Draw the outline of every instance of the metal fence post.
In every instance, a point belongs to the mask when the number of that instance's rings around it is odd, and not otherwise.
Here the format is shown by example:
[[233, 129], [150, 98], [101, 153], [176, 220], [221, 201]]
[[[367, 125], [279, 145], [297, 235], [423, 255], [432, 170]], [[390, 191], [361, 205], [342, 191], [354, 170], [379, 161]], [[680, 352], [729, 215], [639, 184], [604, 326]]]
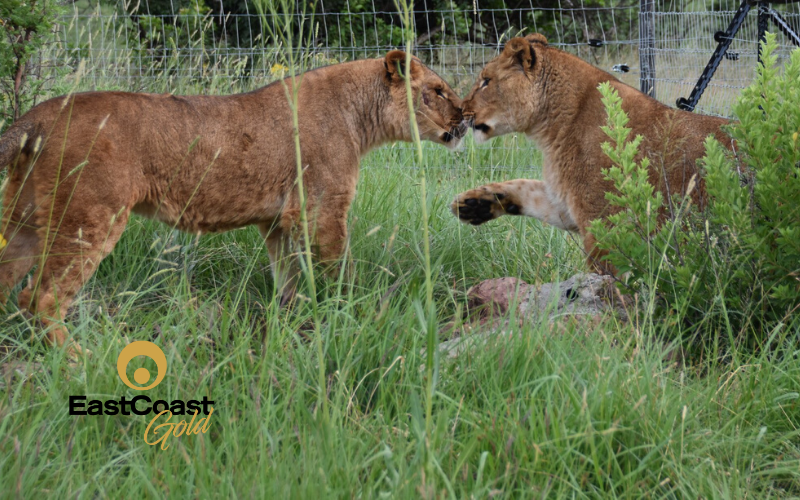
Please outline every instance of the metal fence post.
[[639, 27], [639, 46], [640, 68], [640, 88], [642, 92], [654, 98], [656, 97], [655, 90], [656, 67], [655, 62], [655, 0], [640, 0]]
[[758, 5], [758, 63], [762, 63], [762, 44], [766, 42], [766, 32], [768, 28], [770, 5], [768, 1], [761, 1]]

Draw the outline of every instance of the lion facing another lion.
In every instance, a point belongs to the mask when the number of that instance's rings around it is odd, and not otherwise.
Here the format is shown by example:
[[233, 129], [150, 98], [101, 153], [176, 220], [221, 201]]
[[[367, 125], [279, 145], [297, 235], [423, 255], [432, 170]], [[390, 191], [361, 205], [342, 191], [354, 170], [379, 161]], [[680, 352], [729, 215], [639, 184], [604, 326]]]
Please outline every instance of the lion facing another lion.
[[[605, 193], [613, 189], [612, 183], [604, 179], [602, 170], [612, 166], [611, 160], [602, 152], [601, 144], [609, 140], [601, 129], [608, 119], [597, 86], [606, 81], [619, 93], [633, 134], [644, 136], [639, 155], [650, 157], [650, 182], [666, 196], [687, 193], [692, 179], [698, 172], [697, 160], [704, 155], [704, 139], [713, 134], [722, 144], [730, 144], [730, 138], [721, 130], [728, 120], [672, 109], [575, 56], [549, 46], [545, 37], [539, 34], [510, 39], [501, 54], [487, 64], [463, 104], [464, 117], [470, 122], [478, 141], [513, 132], [524, 132], [543, 152], [543, 180], [519, 179], [485, 185], [458, 195], [451, 206], [452, 211], [465, 222], [478, 225], [503, 215], [526, 215], [581, 235], [590, 265], [601, 271], [614, 272], [598, 262], [601, 255], [596, 248], [594, 238], [587, 230], [590, 221], [610, 215]], [[705, 195], [703, 182], [700, 178], [691, 194], [695, 202], [701, 203]]]
[[[155, 218], [186, 231], [204, 233], [257, 225], [265, 239], [277, 288], [286, 302], [294, 295], [297, 268], [293, 254], [301, 212], [291, 111], [283, 84], [277, 83], [250, 93], [223, 97], [138, 94], [114, 92], [85, 93], [52, 99], [30, 110], [0, 138], [0, 168], [10, 167], [0, 232], [9, 242], [0, 251], [0, 306], [11, 290], [36, 264], [38, 268], [18, 303], [49, 325], [48, 339], [62, 345], [67, 339], [62, 320], [72, 300], [103, 258], [113, 250], [132, 212]], [[455, 147], [470, 124], [478, 141], [513, 132], [525, 132], [544, 152], [543, 180], [521, 179], [485, 185], [459, 195], [450, 207], [461, 220], [477, 225], [502, 215], [527, 215], [582, 236], [590, 264], [604, 271], [594, 238], [586, 229], [591, 221], [611, 214], [605, 194], [614, 187], [601, 173], [612, 164], [602, 151], [606, 115], [597, 86], [606, 81], [619, 93], [633, 132], [644, 136], [640, 154], [650, 157], [650, 182], [668, 196], [688, 194], [704, 151], [702, 142], [710, 134], [725, 144], [724, 119], [693, 114], [668, 107], [576, 57], [549, 46], [542, 35], [510, 39], [500, 55], [488, 63], [463, 104], [446, 82], [416, 59], [410, 61], [410, 80], [420, 138]], [[412, 140], [405, 81], [400, 70], [406, 54], [395, 50], [382, 59], [357, 61], [319, 69], [303, 74], [299, 94], [300, 148], [312, 241], [321, 262], [336, 262], [346, 242], [346, 216], [355, 194], [360, 157], [384, 142]], [[703, 181], [690, 194], [698, 204], [705, 198]]]
[[[104, 92], [84, 93], [55, 98], [36, 106], [12, 125], [0, 140], [0, 168], [9, 167], [0, 232], [8, 242], [0, 252], [0, 305], [4, 305], [11, 290], [36, 264], [38, 268], [28, 286], [20, 293], [19, 304], [49, 325], [48, 340], [62, 345], [67, 338], [62, 319], [75, 296], [119, 240], [132, 212], [160, 220], [187, 232], [204, 233], [257, 225], [265, 239], [277, 288], [288, 301], [295, 291], [296, 266], [291, 253], [301, 212], [291, 111], [284, 85], [278, 82], [250, 93], [226, 96], [184, 96]], [[390, 141], [412, 141], [406, 85], [401, 71], [407, 55], [393, 50], [384, 58], [350, 62], [309, 71], [302, 76], [298, 96], [299, 134], [305, 192], [314, 246], [322, 262], [338, 261], [346, 241], [346, 216], [355, 194], [360, 158], [371, 149]], [[410, 62], [410, 80], [420, 138], [455, 147], [464, 134], [459, 98], [443, 79], [415, 58]]]

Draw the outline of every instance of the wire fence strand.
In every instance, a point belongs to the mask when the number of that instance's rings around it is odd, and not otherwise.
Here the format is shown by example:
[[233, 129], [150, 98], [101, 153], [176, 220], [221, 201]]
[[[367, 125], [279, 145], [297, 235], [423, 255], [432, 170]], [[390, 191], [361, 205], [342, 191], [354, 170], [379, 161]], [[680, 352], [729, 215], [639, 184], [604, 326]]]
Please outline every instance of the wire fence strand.
[[[121, 0], [115, 4], [74, 2], [58, 26], [57, 42], [42, 54], [38, 71], [56, 87], [81, 68], [81, 89], [114, 89], [176, 93], [244, 91], [263, 86], [282, 76], [281, 47], [275, 46], [268, 34], [279, 27], [275, 17], [252, 12], [248, 1], [241, 12], [214, 11], [203, 3], [172, 0], [167, 11], [154, 12], [147, 0], [134, 4]], [[554, 46], [562, 48], [613, 74], [632, 86], [639, 87], [639, 1], [606, 8], [580, 1], [558, 0], [553, 8], [540, 8], [531, 1], [525, 8], [484, 8], [478, 0], [465, 3], [450, 2], [447, 9], [415, 10], [415, 55], [450, 82], [457, 91], [465, 92], [483, 65], [496, 55], [506, 40], [520, 33], [543, 32]], [[734, 0], [657, 0], [654, 13], [655, 96], [673, 107], [677, 98], [688, 96], [715, 47], [714, 32], [725, 30], [740, 2]], [[319, 1], [315, 12], [292, 14], [298, 23], [303, 20], [311, 34], [300, 55], [308, 69], [359, 58], [378, 57], [403, 44], [399, 14], [370, 2], [359, 2], [355, 8], [346, 0], [344, 10], [328, 11], [323, 0]], [[757, 11], [752, 9], [697, 108], [701, 112], [727, 116], [738, 92], [752, 81], [757, 61]], [[793, 29], [800, 32], [800, 3], [773, 4]], [[786, 58], [793, 47], [787, 37], [779, 34], [778, 60]]]

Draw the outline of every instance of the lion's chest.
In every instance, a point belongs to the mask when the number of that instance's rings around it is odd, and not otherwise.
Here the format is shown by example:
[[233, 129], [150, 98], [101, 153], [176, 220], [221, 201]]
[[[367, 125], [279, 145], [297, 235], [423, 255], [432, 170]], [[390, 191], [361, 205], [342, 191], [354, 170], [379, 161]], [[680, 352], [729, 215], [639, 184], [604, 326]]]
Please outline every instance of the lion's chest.
[[576, 219], [577, 221], [575, 203], [570, 201], [575, 199], [576, 193], [574, 189], [571, 189], [570, 184], [561, 171], [549, 161], [547, 155], [545, 155], [542, 173], [542, 177], [545, 184], [545, 194], [552, 207], [560, 213], [563, 220], [564, 225], [571, 230], [577, 230]]

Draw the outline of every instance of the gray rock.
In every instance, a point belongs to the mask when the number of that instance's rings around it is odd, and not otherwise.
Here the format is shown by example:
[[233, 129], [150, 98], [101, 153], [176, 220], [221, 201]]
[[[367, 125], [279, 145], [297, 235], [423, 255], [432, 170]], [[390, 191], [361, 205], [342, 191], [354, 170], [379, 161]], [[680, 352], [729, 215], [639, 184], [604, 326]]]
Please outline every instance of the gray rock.
[[616, 291], [614, 285], [614, 278], [592, 273], [579, 273], [560, 283], [550, 283], [535, 287], [515, 278], [503, 278], [486, 280], [473, 287], [467, 293], [470, 310], [478, 309], [481, 319], [505, 315], [514, 309], [521, 320], [532, 321], [546, 314], [552, 322], [556, 317], [585, 315], [596, 316], [613, 310], [624, 315], [625, 310], [622, 298]]
[[473, 347], [485, 345], [490, 339], [498, 340], [510, 334], [508, 315], [512, 310], [520, 324], [539, 321], [546, 317], [551, 324], [568, 318], [597, 323], [606, 315], [614, 311], [621, 320], [627, 320], [626, 305], [629, 301], [615, 290], [613, 277], [587, 273], [579, 273], [560, 283], [549, 283], [536, 287], [516, 278], [509, 277], [486, 280], [468, 290], [469, 321], [458, 329], [460, 335], [439, 344], [439, 352], [451, 358], [458, 357]]

